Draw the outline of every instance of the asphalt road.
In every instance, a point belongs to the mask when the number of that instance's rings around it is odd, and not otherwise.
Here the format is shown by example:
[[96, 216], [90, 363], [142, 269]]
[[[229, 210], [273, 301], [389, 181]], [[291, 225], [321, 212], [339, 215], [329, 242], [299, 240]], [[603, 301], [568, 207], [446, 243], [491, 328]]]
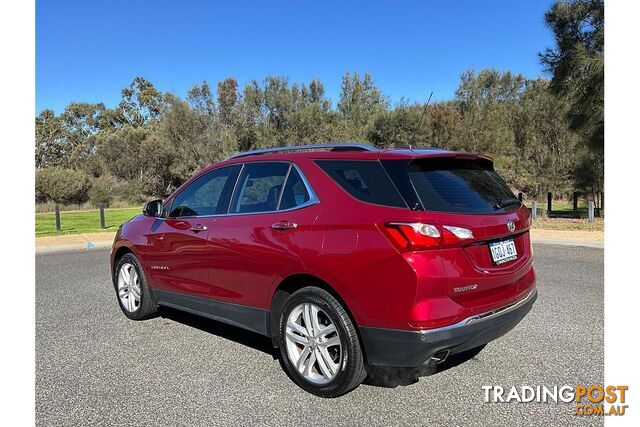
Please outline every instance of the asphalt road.
[[233, 425], [237, 424], [288, 425], [487, 425], [519, 425], [602, 424], [602, 418], [574, 416], [572, 404], [514, 403], [484, 403], [482, 385], [520, 386], [529, 385], [602, 384], [604, 380], [603, 313], [603, 250], [597, 249], [540, 245], [535, 247], [539, 297], [532, 311], [514, 331], [487, 346], [480, 354], [462, 364], [455, 360], [434, 373], [397, 371], [379, 373], [348, 395], [335, 399], [322, 399], [306, 393], [291, 382], [272, 353], [267, 338], [208, 320], [165, 309], [164, 316], [141, 322], [127, 320], [118, 307], [108, 273], [108, 252], [102, 249], [36, 255], [36, 416], [38, 425]]

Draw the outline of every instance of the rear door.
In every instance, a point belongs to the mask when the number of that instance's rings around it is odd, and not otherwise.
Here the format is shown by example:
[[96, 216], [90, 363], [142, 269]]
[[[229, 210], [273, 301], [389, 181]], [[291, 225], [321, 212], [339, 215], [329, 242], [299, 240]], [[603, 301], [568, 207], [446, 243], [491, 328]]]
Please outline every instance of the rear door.
[[286, 162], [253, 162], [245, 164], [239, 177], [227, 214], [218, 218], [209, 235], [211, 296], [213, 300], [255, 307], [264, 308], [267, 295], [275, 279], [299, 268], [301, 253], [306, 250], [307, 233], [311, 230], [320, 208], [315, 194], [301, 172], [294, 164]]
[[166, 303], [173, 303], [199, 311], [208, 311], [207, 300], [209, 296], [209, 255], [207, 251], [207, 237], [216, 220], [216, 215], [219, 211], [219, 207], [224, 205], [230, 194], [229, 188], [237, 175], [239, 166], [231, 166], [207, 172], [195, 179], [164, 205], [168, 211], [167, 218], [156, 220], [149, 235], [147, 262], [150, 278], [157, 290], [158, 299]]
[[494, 169], [491, 161], [485, 158], [459, 157], [418, 158], [410, 161], [381, 161], [405, 198], [413, 199], [417, 217], [423, 222], [439, 226], [460, 227], [471, 230], [474, 237], [449, 246], [445, 244], [441, 252], [448, 279], [449, 295], [463, 305], [476, 306], [507, 300], [518, 295], [532, 283], [525, 276], [529, 275], [532, 256], [529, 235], [529, 213]]

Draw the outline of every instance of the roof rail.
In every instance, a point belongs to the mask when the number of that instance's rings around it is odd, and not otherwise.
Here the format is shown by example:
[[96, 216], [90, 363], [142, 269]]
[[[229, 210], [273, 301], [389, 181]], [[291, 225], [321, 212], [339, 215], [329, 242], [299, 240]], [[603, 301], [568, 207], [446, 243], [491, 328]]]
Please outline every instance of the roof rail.
[[237, 154], [229, 157], [226, 160], [248, 156], [266, 154], [293, 151], [328, 149], [332, 151], [378, 151], [378, 149], [371, 145], [362, 143], [351, 143], [346, 142], [342, 143], [332, 143], [305, 145], [279, 147], [243, 152]]

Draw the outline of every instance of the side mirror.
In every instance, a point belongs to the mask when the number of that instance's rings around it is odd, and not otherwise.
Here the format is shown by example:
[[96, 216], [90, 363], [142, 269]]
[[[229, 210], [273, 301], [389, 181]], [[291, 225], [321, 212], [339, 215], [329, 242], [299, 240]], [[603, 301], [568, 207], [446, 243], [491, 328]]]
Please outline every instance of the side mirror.
[[161, 198], [156, 200], [150, 201], [146, 203], [143, 208], [142, 213], [146, 216], [154, 217], [158, 217], [162, 216], [162, 202]]

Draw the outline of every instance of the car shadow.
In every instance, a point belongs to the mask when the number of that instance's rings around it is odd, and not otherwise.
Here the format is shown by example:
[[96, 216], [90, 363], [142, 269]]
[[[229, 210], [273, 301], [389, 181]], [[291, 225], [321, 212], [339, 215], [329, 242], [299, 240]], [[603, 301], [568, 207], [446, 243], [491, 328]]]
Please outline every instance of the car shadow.
[[[272, 346], [271, 339], [263, 335], [218, 321], [168, 307], [161, 307], [159, 313], [160, 317], [230, 340], [270, 355], [273, 359], [278, 361], [288, 375], [280, 356], [280, 352]], [[406, 386], [417, 383], [421, 377], [435, 375], [457, 366], [472, 359], [482, 350], [484, 346], [464, 352], [449, 356], [444, 362], [437, 364], [431, 363], [415, 368], [369, 367], [368, 374], [363, 383], [372, 386], [388, 388], [394, 388], [400, 386]]]
[[178, 322], [185, 325], [238, 343], [270, 355], [275, 359], [279, 356], [278, 352], [273, 348], [270, 338], [257, 333], [211, 319], [179, 310], [167, 307], [160, 307], [159, 315], [163, 318]]
[[370, 367], [367, 378], [363, 382], [363, 384], [380, 387], [393, 388], [400, 386], [405, 386], [417, 383], [421, 377], [432, 376], [446, 371], [470, 360], [474, 358], [484, 347], [485, 345], [460, 353], [449, 356], [444, 362], [436, 364], [432, 362], [426, 364], [419, 367], [413, 368], [378, 367], [379, 366]]

